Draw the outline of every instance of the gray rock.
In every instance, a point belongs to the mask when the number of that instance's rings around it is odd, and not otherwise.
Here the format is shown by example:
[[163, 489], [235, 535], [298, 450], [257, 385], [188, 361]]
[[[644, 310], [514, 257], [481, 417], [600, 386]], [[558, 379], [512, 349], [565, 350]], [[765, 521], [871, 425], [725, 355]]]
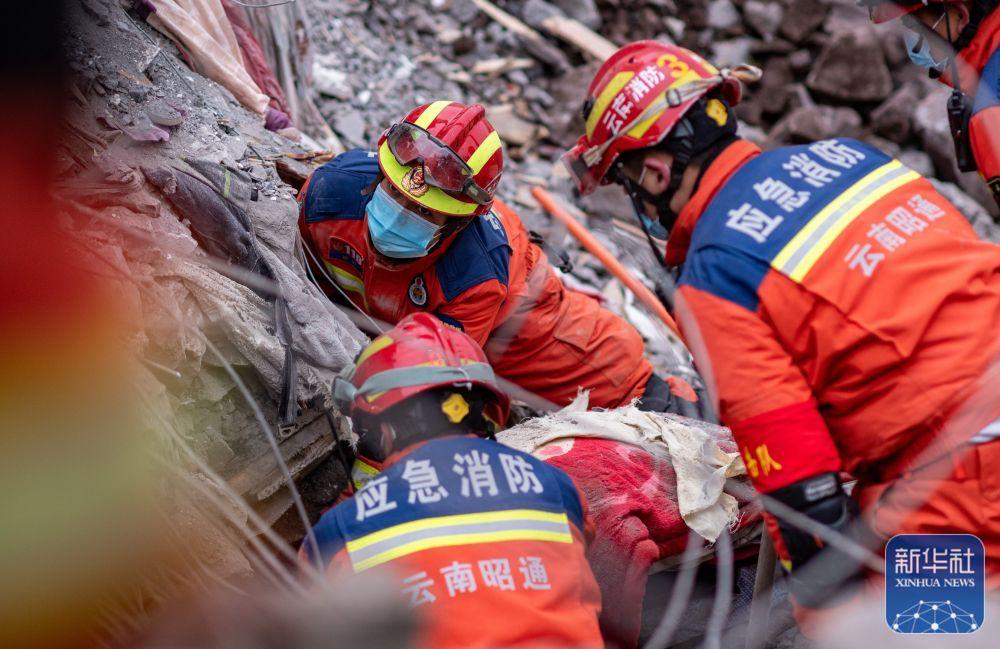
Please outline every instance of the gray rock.
[[869, 18], [866, 10], [859, 10], [855, 2], [844, 3], [834, 2], [830, 7], [829, 12], [823, 23], [823, 27], [825, 31], [831, 34], [835, 34], [842, 31], [852, 31], [869, 27]]
[[904, 165], [926, 177], [934, 175], [934, 165], [929, 155], [916, 149], [904, 149], [897, 157]]
[[876, 109], [871, 114], [872, 125], [876, 133], [894, 142], [903, 144], [911, 137], [911, 116], [918, 99], [917, 94], [911, 86], [907, 85], [898, 90]]
[[893, 82], [878, 38], [872, 30], [865, 29], [852, 32], [841, 32], [834, 35], [823, 49], [805, 83], [810, 89], [837, 100], [862, 102], [883, 101], [892, 92]]
[[801, 49], [792, 53], [788, 58], [790, 65], [795, 72], [800, 73], [808, 69], [813, 64], [813, 54], [807, 49]]
[[707, 14], [707, 18], [708, 26], [714, 29], [721, 30], [732, 28], [740, 22], [740, 14], [730, 0], [711, 0], [708, 5]]
[[318, 57], [314, 62], [312, 71], [314, 87], [323, 95], [346, 101], [354, 97], [354, 91], [350, 84], [347, 74], [337, 67], [330, 65], [327, 59], [322, 60]]
[[599, 29], [602, 23], [595, 0], [552, 0], [553, 4], [564, 12], [569, 16], [577, 20], [592, 29]]
[[771, 138], [775, 143], [808, 142], [835, 137], [842, 137], [856, 135], [862, 124], [862, 117], [852, 108], [816, 105], [798, 107], [775, 125], [771, 132]]
[[794, 43], [802, 43], [823, 24], [827, 14], [828, 6], [823, 0], [793, 0], [786, 3], [787, 8], [780, 29], [781, 34]]
[[487, 116], [490, 122], [494, 126], [505, 143], [512, 146], [519, 146], [530, 145], [545, 134], [544, 129], [538, 125], [528, 121], [516, 114], [512, 105], [487, 106]]
[[554, 16], [564, 16], [563, 11], [556, 6], [544, 0], [527, 0], [524, 4], [521, 11], [521, 17], [524, 22], [535, 29], [540, 29], [542, 24], [545, 20]]
[[912, 127], [919, 138], [923, 149], [931, 157], [940, 179], [958, 184], [961, 189], [992, 214], [996, 208], [988, 188], [976, 172], [963, 173], [959, 171], [955, 159], [954, 141], [951, 135], [946, 112], [946, 103], [952, 91], [941, 84], [921, 100], [913, 114]]
[[354, 145], [362, 145], [367, 144], [366, 133], [367, 126], [361, 111], [353, 109], [347, 109], [337, 114], [333, 120], [333, 127], [336, 132], [347, 141]]
[[712, 50], [712, 60], [715, 65], [720, 67], [727, 66], [731, 66], [746, 62], [749, 60], [752, 48], [754, 43], [753, 39], [746, 37], [738, 38], [714, 43]]
[[777, 33], [782, 23], [785, 11], [783, 6], [777, 2], [765, 2], [758, 0], [747, 0], [743, 6], [743, 17], [745, 22], [755, 31], [767, 40], [772, 40]]
[[474, 19], [479, 13], [478, 7], [470, 0], [453, 0], [449, 11], [452, 17], [460, 24], [465, 25]]

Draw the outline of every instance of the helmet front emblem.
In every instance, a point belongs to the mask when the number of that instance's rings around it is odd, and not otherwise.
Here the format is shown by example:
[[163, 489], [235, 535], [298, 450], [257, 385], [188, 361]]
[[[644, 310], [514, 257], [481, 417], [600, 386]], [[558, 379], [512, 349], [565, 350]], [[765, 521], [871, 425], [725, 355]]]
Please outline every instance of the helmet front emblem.
[[424, 177], [424, 170], [422, 165], [410, 168], [401, 179], [401, 183], [404, 190], [415, 197], [420, 197], [426, 194], [430, 188], [425, 182]]

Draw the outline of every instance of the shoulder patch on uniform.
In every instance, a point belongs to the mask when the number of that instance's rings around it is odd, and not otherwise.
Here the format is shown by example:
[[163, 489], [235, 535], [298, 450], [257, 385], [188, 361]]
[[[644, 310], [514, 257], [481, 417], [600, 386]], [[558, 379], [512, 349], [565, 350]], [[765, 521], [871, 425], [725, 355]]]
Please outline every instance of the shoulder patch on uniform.
[[505, 286], [508, 285], [510, 256], [512, 251], [502, 221], [492, 213], [477, 218], [461, 232], [448, 250], [436, 264], [437, 276], [446, 301], [451, 301], [469, 288], [490, 280], [495, 279]]
[[359, 148], [343, 153], [314, 171], [309, 182], [303, 204], [305, 222], [309, 223], [334, 219], [361, 220], [364, 216], [365, 208], [372, 195], [372, 189], [380, 173], [377, 160], [371, 152]]
[[413, 304], [418, 307], [422, 307], [426, 305], [428, 300], [428, 293], [425, 280], [421, 274], [414, 276], [408, 288], [408, 297]]

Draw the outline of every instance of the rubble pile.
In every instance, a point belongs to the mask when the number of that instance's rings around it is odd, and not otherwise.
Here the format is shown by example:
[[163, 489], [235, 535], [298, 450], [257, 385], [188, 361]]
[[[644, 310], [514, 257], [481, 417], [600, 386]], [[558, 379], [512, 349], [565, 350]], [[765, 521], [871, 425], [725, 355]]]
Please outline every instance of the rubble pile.
[[[341, 486], [347, 478], [336, 457], [328, 460], [339, 433], [324, 412], [334, 374], [360, 350], [366, 336], [310, 282], [299, 254], [295, 189], [280, 179], [276, 159], [307, 153], [303, 146], [266, 128], [262, 117], [243, 106], [229, 91], [188, 68], [172, 43], [116, 1], [89, 0], [72, 5], [65, 44], [71, 96], [63, 127], [67, 135], [57, 153], [61, 220], [76, 244], [67, 252], [86, 271], [98, 273], [114, 286], [128, 331], [123, 343], [142, 364], [135, 386], [153, 428], [164, 438], [168, 454], [182, 446], [195, 454], [234, 493], [252, 505], [270, 526], [289, 510], [293, 499], [254, 408], [258, 406], [293, 477], [304, 476], [325, 461]], [[281, 402], [288, 400], [287, 421], [281, 422]], [[317, 510], [329, 501], [321, 494], [313, 504]]]
[[[941, 181], [941, 190], [960, 206], [982, 234], [994, 235], [988, 213], [994, 206], [979, 176], [958, 172], [944, 109], [949, 91], [909, 61], [896, 25], [874, 27], [853, 0], [496, 0], [423, 0], [418, 2], [321, 0], [310, 9], [318, 52], [313, 67], [321, 111], [347, 146], [371, 146], [383, 128], [417, 104], [442, 98], [483, 103], [507, 144], [507, 173], [500, 193], [515, 204], [533, 227], [546, 228], [525, 188], [526, 183], [547, 183], [571, 198], [571, 188], [553, 181], [552, 164], [583, 130], [579, 110], [598, 61], [579, 45], [588, 41], [582, 30], [576, 38], [556, 38], [545, 22], [553, 17], [572, 18], [618, 45], [644, 37], [674, 42], [704, 54], [720, 67], [747, 61], [764, 68], [763, 81], [748, 90], [738, 112], [745, 136], [768, 148], [842, 135], [856, 137], [889, 151], [917, 171]], [[619, 191], [601, 192], [577, 203], [594, 218], [634, 219]], [[482, 9], [486, 4], [500, 9], [526, 26], [538, 40], [504, 25]]]

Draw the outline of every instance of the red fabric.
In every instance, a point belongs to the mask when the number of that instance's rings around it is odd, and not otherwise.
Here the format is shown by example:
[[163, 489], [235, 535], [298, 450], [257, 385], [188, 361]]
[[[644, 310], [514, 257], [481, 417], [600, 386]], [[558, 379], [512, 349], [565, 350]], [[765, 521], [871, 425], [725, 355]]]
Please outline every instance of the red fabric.
[[[587, 556], [601, 589], [603, 603], [600, 620], [602, 632], [609, 647], [634, 647], [638, 641], [643, 601], [649, 569], [656, 561], [681, 554], [685, 547], [689, 532], [680, 515], [677, 502], [676, 475], [670, 462], [653, 456], [639, 447], [615, 441], [589, 438], [571, 438], [542, 448], [539, 454], [549, 464], [565, 471], [578, 486], [588, 504], [595, 529], [594, 542], [589, 546]], [[759, 504], [741, 501], [738, 530], [756, 524], [760, 519]], [[722, 438], [717, 440], [726, 451], [736, 451], [731, 439]]]
[[245, 68], [262, 93], [266, 94], [271, 99], [270, 106], [288, 116], [291, 115], [287, 100], [280, 84], [267, 62], [261, 46], [244, 16], [241, 8], [235, 5], [229, 0], [222, 0], [223, 7], [231, 24], [241, 51]]
[[[378, 262], [367, 235], [367, 220], [340, 219], [305, 224], [304, 214], [299, 217], [303, 238], [326, 264], [357, 307], [392, 325], [411, 312], [432, 312], [449, 324], [457, 324], [483, 347], [498, 375], [558, 405], [567, 405], [576, 395], [579, 387], [591, 389], [590, 404], [594, 407], [617, 407], [641, 396], [653, 369], [644, 356], [643, 341], [635, 329], [587, 296], [565, 288], [538, 246], [531, 243], [519, 216], [498, 200], [493, 207], [512, 247], [506, 286], [493, 277], [477, 283], [449, 301], [445, 298], [435, 266], [454, 239], [449, 240], [427, 257], [390, 268]], [[419, 305], [411, 298], [411, 289], [418, 280], [423, 293]]]
[[740, 448], [741, 455], [756, 488], [763, 493], [769, 493], [803, 479], [823, 473], [839, 471], [840, 465], [839, 455], [823, 420], [816, 409], [816, 403], [812, 400], [772, 410], [734, 423], [730, 426]]

